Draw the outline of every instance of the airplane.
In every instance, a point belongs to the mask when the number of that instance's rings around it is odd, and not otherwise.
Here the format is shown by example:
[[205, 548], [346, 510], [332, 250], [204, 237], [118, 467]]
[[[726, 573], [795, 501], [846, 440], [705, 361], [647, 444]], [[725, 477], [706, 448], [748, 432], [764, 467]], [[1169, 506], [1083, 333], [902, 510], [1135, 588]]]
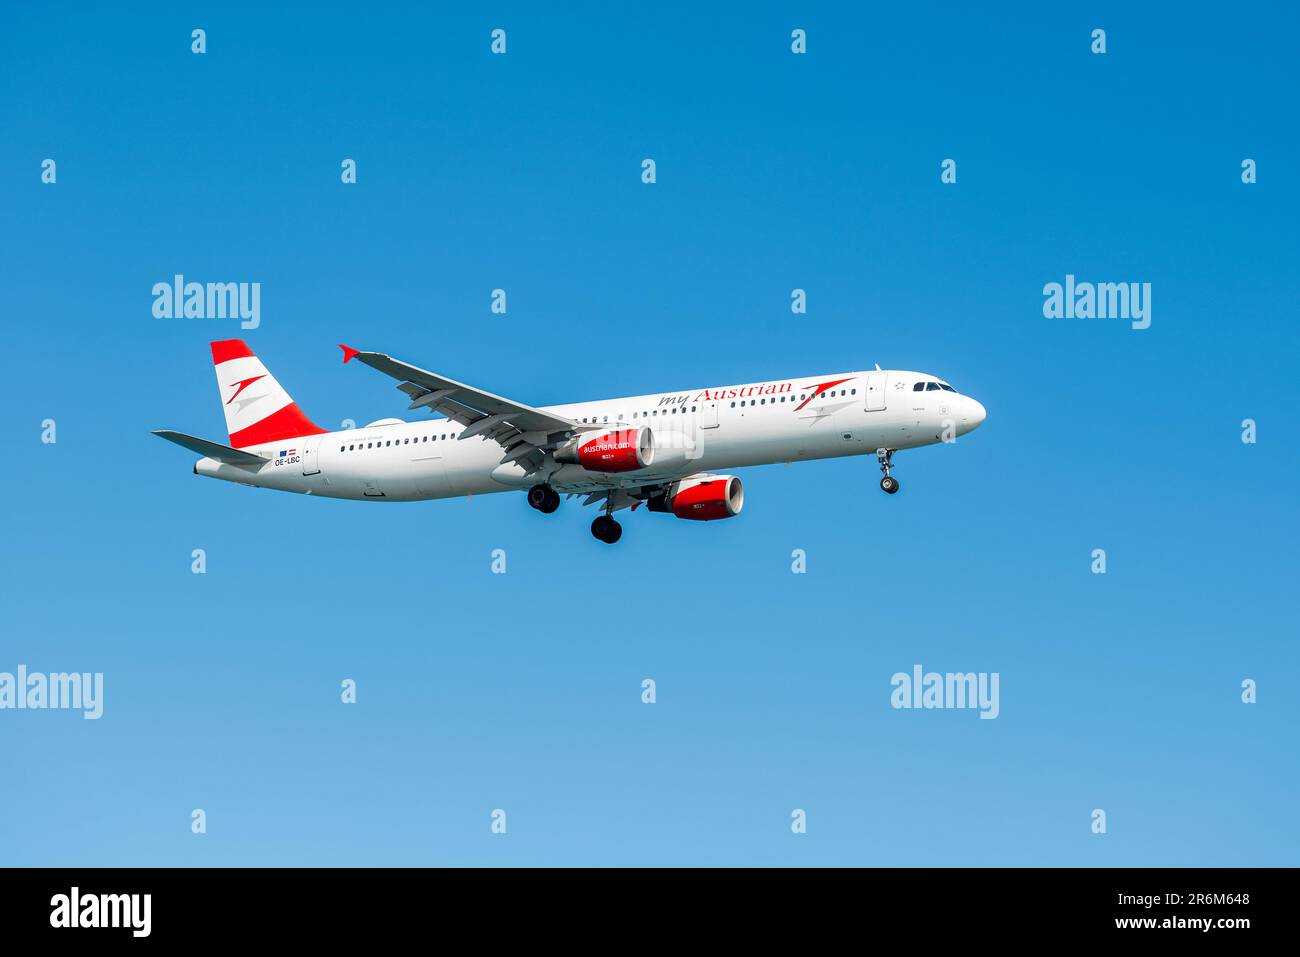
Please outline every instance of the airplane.
[[212, 341], [211, 351], [229, 436], [229, 446], [167, 429], [152, 433], [202, 456], [193, 466], [194, 474], [252, 486], [326, 497], [373, 501], [415, 501], [524, 490], [529, 505], [546, 515], [555, 512], [564, 497], [585, 496], [584, 505], [601, 505], [590, 531], [599, 541], [613, 545], [623, 532], [613, 513], [642, 506], [686, 520], [711, 521], [738, 516], [745, 502], [741, 478], [719, 470], [875, 453], [882, 475], [880, 487], [892, 496], [901, 487], [892, 474], [894, 452], [953, 440], [976, 429], [987, 417], [983, 405], [932, 374], [883, 369], [799, 377], [543, 407], [525, 405], [382, 354], [341, 345], [345, 365], [354, 359], [396, 380], [412, 411], [423, 409], [440, 417], [414, 423], [387, 417], [343, 432], [323, 430], [309, 419], [242, 339]]

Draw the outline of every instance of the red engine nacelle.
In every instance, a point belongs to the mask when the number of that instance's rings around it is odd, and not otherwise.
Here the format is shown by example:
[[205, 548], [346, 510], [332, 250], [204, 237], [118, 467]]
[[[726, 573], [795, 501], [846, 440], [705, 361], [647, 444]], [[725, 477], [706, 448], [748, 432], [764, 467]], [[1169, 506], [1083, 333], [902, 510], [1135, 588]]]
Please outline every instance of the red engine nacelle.
[[738, 477], [722, 475], [707, 475], [682, 480], [668, 487], [663, 495], [650, 500], [647, 504], [651, 511], [672, 512], [676, 517], [689, 520], [708, 521], [733, 517], [741, 512], [744, 501], [743, 485]]
[[611, 473], [628, 472], [648, 467], [654, 459], [654, 445], [651, 430], [647, 427], [609, 431], [592, 437], [588, 435], [579, 436], [557, 450], [553, 456], [558, 463], [577, 464], [589, 471]]

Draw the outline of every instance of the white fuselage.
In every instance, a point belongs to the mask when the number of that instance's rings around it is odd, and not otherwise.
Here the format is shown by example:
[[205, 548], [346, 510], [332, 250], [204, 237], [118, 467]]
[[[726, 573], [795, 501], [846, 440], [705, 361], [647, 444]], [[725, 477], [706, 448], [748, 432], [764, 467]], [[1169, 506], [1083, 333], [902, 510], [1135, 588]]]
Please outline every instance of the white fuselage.
[[443, 418], [409, 423], [390, 418], [361, 428], [285, 440], [246, 449], [270, 460], [256, 468], [225, 464], [206, 457], [196, 464], [195, 473], [249, 485], [336, 498], [408, 501], [518, 490], [546, 481], [559, 492], [584, 492], [621, 487], [632, 488], [694, 474], [758, 465], [854, 455], [929, 445], [969, 432], [984, 420], [984, 407], [930, 375], [901, 370], [843, 373], [543, 407], [545, 411], [573, 419], [593, 434], [617, 428], [648, 427], [654, 435], [655, 457], [649, 468], [616, 474], [590, 472], [579, 465], [556, 464], [549, 455], [540, 471], [528, 472], [516, 462], [501, 464], [503, 449], [497, 442], [477, 437], [458, 439], [465, 427]]

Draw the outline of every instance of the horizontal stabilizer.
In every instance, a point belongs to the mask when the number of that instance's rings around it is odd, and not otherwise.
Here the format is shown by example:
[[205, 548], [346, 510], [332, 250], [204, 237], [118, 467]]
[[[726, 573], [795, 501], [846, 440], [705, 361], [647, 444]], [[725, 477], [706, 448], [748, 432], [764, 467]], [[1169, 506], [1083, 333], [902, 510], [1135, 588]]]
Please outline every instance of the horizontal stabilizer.
[[152, 433], [200, 455], [226, 463], [239, 466], [255, 467], [270, 460], [267, 458], [196, 437], [170, 430], [156, 430]]

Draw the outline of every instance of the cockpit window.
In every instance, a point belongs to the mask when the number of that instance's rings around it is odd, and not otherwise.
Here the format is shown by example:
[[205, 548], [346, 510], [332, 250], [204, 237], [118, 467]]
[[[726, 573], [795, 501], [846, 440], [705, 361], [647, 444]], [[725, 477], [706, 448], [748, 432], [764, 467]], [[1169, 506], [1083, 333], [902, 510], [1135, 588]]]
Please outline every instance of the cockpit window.
[[956, 390], [951, 386], [945, 383], [940, 382], [939, 384], [940, 388], [946, 391], [952, 392], [956, 393]]
[[925, 390], [925, 382], [917, 382], [914, 384], [913, 391], [921, 392]]
[[926, 385], [926, 391], [940, 391], [938, 383], [934, 382], [927, 382]]

